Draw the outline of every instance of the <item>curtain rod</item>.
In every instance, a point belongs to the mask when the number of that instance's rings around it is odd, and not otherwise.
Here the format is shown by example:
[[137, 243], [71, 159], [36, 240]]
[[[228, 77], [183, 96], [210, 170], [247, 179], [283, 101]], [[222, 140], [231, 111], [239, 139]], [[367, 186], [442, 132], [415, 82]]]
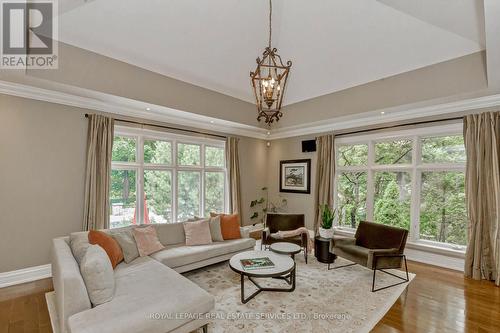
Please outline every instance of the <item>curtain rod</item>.
[[441, 119], [435, 120], [421, 121], [409, 123], [399, 124], [397, 125], [385, 126], [369, 129], [354, 131], [337, 134], [336, 133], [335, 137], [345, 136], [348, 135], [357, 134], [375, 131], [379, 130], [390, 129], [400, 127], [415, 125], [427, 124], [431, 123], [447, 121], [458, 120], [463, 120], [463, 117], [453, 117], [451, 118]]
[[[167, 129], [172, 130], [180, 131], [198, 134], [215, 137], [226, 139], [227, 139], [227, 137], [222, 135], [213, 134], [199, 131], [173, 127], [169, 126], [155, 124], [147, 123], [136, 121], [120, 119], [115, 119], [116, 121], [133, 124], [149, 126]], [[85, 117], [87, 118], [90, 116], [86, 112]]]

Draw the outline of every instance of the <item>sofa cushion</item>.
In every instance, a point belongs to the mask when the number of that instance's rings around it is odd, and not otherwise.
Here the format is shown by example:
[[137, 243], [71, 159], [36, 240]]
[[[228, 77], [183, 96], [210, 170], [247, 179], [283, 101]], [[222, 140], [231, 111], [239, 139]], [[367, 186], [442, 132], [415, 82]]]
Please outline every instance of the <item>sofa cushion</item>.
[[185, 235], [183, 225], [183, 223], [164, 223], [160, 224], [155, 224], [153, 225], [157, 231], [158, 237], [161, 243], [165, 246], [176, 244], [185, 243]]
[[113, 297], [115, 284], [113, 269], [110, 259], [104, 249], [98, 245], [90, 245], [80, 265], [80, 271], [84, 280], [90, 300], [94, 306], [102, 304], [111, 301]]
[[193, 222], [184, 222], [184, 228], [186, 240], [186, 245], [190, 246], [195, 245], [201, 245], [212, 244], [212, 239], [209, 224], [209, 220], [201, 220]]
[[[198, 286], [175, 271], [148, 257], [141, 257], [128, 264], [122, 262], [115, 270], [115, 294], [113, 300], [86, 311], [71, 316], [68, 321], [70, 332], [75, 333], [106, 333], [169, 332], [193, 320], [187, 315], [175, 317], [175, 314], [203, 314], [211, 311], [214, 306], [214, 297]], [[168, 315], [173, 315], [173, 318], [167, 318]]]
[[223, 255], [247, 249], [253, 247], [255, 244], [255, 240], [251, 238], [244, 238], [242, 239], [230, 240], [222, 242], [215, 242], [209, 245], [190, 246], [180, 245], [175, 245], [169, 246], [165, 249], [151, 255], [152, 258], [168, 266], [173, 268], [185, 265]]

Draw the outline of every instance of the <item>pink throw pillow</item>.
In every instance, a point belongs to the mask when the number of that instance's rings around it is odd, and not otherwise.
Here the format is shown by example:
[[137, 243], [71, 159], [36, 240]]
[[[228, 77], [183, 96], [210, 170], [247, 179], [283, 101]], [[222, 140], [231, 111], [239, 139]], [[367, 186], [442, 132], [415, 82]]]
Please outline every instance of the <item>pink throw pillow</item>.
[[133, 233], [137, 246], [139, 254], [142, 257], [147, 256], [161, 250], [165, 248], [160, 242], [157, 235], [156, 229], [152, 226], [143, 227], [137, 228], [132, 229]]
[[198, 245], [202, 245], [211, 244], [212, 240], [209, 223], [209, 220], [200, 220], [202, 221], [190, 222], [186, 222], [183, 224], [186, 238], [186, 246]]

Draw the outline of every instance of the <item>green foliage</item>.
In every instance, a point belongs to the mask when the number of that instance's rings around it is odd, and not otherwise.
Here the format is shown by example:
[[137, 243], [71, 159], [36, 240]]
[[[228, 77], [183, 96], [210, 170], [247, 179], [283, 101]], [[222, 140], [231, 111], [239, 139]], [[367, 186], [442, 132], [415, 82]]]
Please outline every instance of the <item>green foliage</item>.
[[[199, 212], [201, 192], [201, 171], [181, 171], [177, 172], [178, 192], [178, 208], [177, 216], [172, 217], [172, 210], [174, 202], [172, 191], [174, 185], [172, 171], [168, 170], [146, 170], [144, 172], [144, 190], [150, 221], [154, 223], [180, 221], [204, 213], [208, 215], [211, 211], [222, 212], [224, 205], [224, 173], [219, 171], [205, 171], [205, 212]], [[135, 170], [112, 170], [111, 175], [110, 202], [128, 211], [124, 213], [116, 213], [120, 216], [128, 215], [126, 219], [122, 217], [123, 221], [116, 222], [116, 216], [113, 226], [127, 225], [131, 222], [137, 199], [136, 188], [137, 175]], [[153, 140], [144, 140], [144, 162], [148, 164], [159, 164], [172, 165], [172, 143], [167, 141]], [[122, 137], [114, 137], [112, 161], [131, 162], [136, 161], [136, 142], [134, 138]], [[193, 144], [179, 144], [177, 159], [181, 165], [201, 165], [201, 146]], [[206, 164], [212, 167], [224, 167], [224, 149], [206, 146], [205, 159]]]
[[[171, 214], [172, 210], [172, 176], [171, 171], [160, 171], [146, 170], [144, 173], [144, 188], [149, 212], [152, 212], [162, 217], [167, 222], [172, 222]], [[164, 222], [161, 220], [157, 221], [150, 213], [150, 222], [155, 223]]]
[[366, 206], [367, 184], [367, 172], [345, 172], [340, 174], [338, 185], [338, 212], [337, 210], [339, 224], [348, 227], [355, 228], [360, 221], [366, 219]]
[[286, 208], [287, 204], [286, 198], [280, 198], [275, 201], [270, 201], [268, 197], [268, 187], [264, 187], [260, 190], [264, 192], [264, 196], [258, 199], [252, 200], [250, 203], [250, 207], [252, 211], [251, 214], [250, 219], [255, 221], [254, 224], [259, 223], [263, 223], [265, 216], [267, 212], [277, 212], [282, 211]]
[[166, 141], [162, 141], [144, 140], [144, 162], [154, 164], [165, 164], [169, 165], [172, 164], [172, 150], [171, 143]]
[[333, 225], [333, 223], [335, 216], [335, 210], [330, 208], [327, 204], [323, 204], [325, 205], [320, 205], [322, 224], [321, 222], [321, 227], [324, 229], [331, 229]]
[[134, 162], [136, 159], [136, 141], [134, 138], [122, 137], [118, 136], [114, 138], [112, 153], [112, 161], [123, 162]]
[[223, 167], [225, 163], [224, 158], [224, 149], [216, 147], [205, 146], [205, 164], [208, 166]]
[[[467, 240], [465, 193], [465, 179], [463, 172], [441, 171], [423, 171], [422, 175], [420, 197], [420, 222], [419, 226], [421, 239], [461, 245], [465, 245]], [[373, 186], [374, 196], [374, 218], [375, 222], [396, 226], [408, 229], [410, 225], [411, 179], [409, 172], [395, 171], [397, 172], [374, 172]], [[337, 184], [338, 200], [338, 218], [339, 224], [355, 228], [360, 220], [366, 219], [366, 208], [367, 172], [363, 171], [340, 172]], [[465, 153], [462, 136], [427, 137], [422, 139], [422, 163], [465, 163]], [[411, 140], [400, 140], [393, 142], [380, 142], [375, 144], [375, 164], [395, 164], [411, 162], [412, 147]], [[367, 144], [339, 147], [339, 165], [364, 165], [367, 158]]]
[[359, 145], [348, 145], [340, 146], [338, 150], [338, 162], [340, 166], [350, 166], [363, 165], [367, 165], [368, 159], [368, 145], [364, 144]]
[[461, 245], [466, 245], [467, 240], [466, 225], [466, 219], [467, 215], [465, 201], [465, 175], [461, 172], [424, 172], [422, 175], [422, 182], [420, 216], [420, 235], [421, 239], [443, 242]]
[[408, 229], [410, 224], [409, 217], [409, 206], [405, 201], [401, 201], [401, 199], [399, 187], [395, 180], [391, 180], [384, 189], [382, 198], [376, 201], [374, 214], [375, 218], [375, 222], [397, 227]]
[[205, 173], [205, 216], [209, 216], [210, 212], [222, 212], [224, 205], [224, 173], [222, 172], [211, 171]]
[[410, 164], [412, 160], [412, 140], [407, 139], [405, 140], [400, 140], [385, 142], [379, 142], [375, 144], [375, 163], [383, 165], [402, 164]]
[[252, 210], [252, 214], [249, 219], [256, 221], [255, 223], [263, 223], [265, 214], [267, 211], [267, 206], [266, 204], [268, 196], [268, 192], [267, 187], [260, 188], [262, 189], [260, 190], [264, 192], [265, 198], [264, 197], [264, 196], [258, 199], [251, 200], [250, 207]]
[[199, 145], [191, 144], [186, 144], [179, 143], [177, 146], [177, 160], [179, 165], [190, 166], [197, 166], [201, 164], [201, 159], [200, 151], [201, 147]]

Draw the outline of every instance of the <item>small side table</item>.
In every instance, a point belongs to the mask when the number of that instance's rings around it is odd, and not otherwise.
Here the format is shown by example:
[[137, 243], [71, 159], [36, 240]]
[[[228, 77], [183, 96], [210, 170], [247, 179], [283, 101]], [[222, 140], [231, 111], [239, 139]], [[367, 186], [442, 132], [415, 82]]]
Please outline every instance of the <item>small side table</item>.
[[336, 255], [330, 252], [330, 245], [332, 241], [332, 239], [323, 238], [319, 236], [318, 236], [316, 237], [315, 238], [315, 256], [318, 261], [322, 263], [330, 264], [334, 262], [336, 258]]
[[270, 249], [271, 251], [279, 254], [290, 255], [293, 260], [295, 260], [295, 254], [300, 253], [302, 249], [301, 248], [301, 247], [295, 244], [287, 242], [278, 242], [270, 245]]

